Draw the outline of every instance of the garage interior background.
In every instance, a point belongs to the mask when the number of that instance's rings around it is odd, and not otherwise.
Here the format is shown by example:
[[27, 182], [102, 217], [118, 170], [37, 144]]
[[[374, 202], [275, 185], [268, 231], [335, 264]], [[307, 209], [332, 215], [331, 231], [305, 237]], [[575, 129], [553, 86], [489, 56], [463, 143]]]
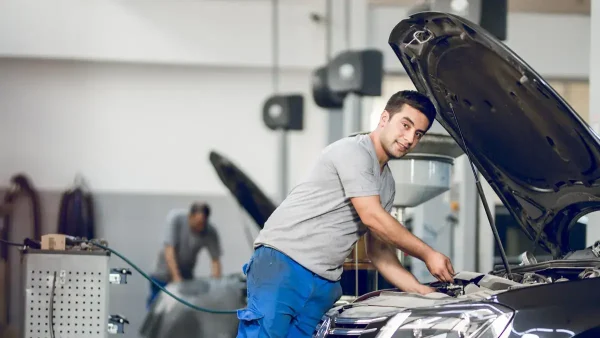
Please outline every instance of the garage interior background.
[[[279, 135], [266, 127], [261, 118], [262, 102], [272, 94], [271, 1], [91, 1], [58, 0], [51, 2], [27, 0], [7, 0], [0, 3], [0, 189], [6, 189], [10, 176], [20, 172], [27, 174], [41, 194], [43, 233], [55, 231], [61, 194], [72, 185], [77, 174], [84, 176], [94, 195], [98, 235], [146, 270], [152, 269], [161, 240], [166, 213], [173, 207], [185, 207], [193, 200], [206, 200], [213, 208], [213, 222], [218, 226], [224, 248], [223, 273], [238, 273], [252, 252], [244, 228], [256, 229], [219, 180], [207, 157], [210, 150], [218, 150], [236, 163], [275, 201], [279, 201]], [[334, 54], [345, 49], [376, 48], [384, 52], [386, 71], [383, 96], [363, 101], [363, 129], [370, 129], [372, 118], [392, 92], [413, 86], [386, 43], [391, 28], [408, 13], [408, 1], [382, 1], [352, 0], [348, 23], [344, 0], [333, 1], [331, 40], [327, 40], [325, 24], [314, 17], [325, 15], [325, 1], [281, 0], [279, 34], [280, 91], [302, 93], [305, 97], [304, 131], [290, 133], [288, 186], [299, 180], [329, 139], [330, 113], [314, 105], [311, 96], [311, 71], [325, 64], [327, 42]], [[529, 10], [510, 10], [507, 21], [507, 44], [541, 74], [597, 131], [600, 116], [600, 89], [590, 85], [593, 74], [600, 78], [600, 70], [591, 64], [592, 56], [598, 56], [600, 28], [592, 19], [600, 20], [600, 3], [560, 0], [541, 6], [536, 0]], [[476, 216], [476, 196], [470, 170], [463, 170], [467, 158], [461, 158], [456, 162], [454, 182], [468, 203], [461, 205], [461, 222], [454, 230], [453, 261], [457, 269], [487, 271], [494, 265], [493, 239], [482, 208]], [[137, 337], [149, 284], [135, 272], [128, 286], [111, 289], [111, 313], [124, 313], [131, 322], [124, 337]], [[197, 275], [209, 274], [208, 256], [205, 252], [200, 258]], [[16, 225], [10, 238], [17, 241], [30, 233]], [[600, 237], [599, 229], [587, 229], [587, 244]], [[13, 296], [11, 311], [20, 311], [18, 291]], [[491, 205], [500, 203], [493, 192], [486, 186]], [[452, 191], [428, 203], [447, 201]], [[473, 246], [475, 234], [479, 234], [479, 249]], [[18, 255], [12, 254], [13, 267], [18, 265]], [[555, 4], [569, 2], [569, 7]]]

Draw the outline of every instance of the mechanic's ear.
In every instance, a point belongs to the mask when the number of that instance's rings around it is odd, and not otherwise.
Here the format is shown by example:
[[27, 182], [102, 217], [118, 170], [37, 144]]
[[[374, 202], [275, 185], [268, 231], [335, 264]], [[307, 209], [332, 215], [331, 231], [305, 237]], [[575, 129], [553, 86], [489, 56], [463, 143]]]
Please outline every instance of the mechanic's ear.
[[389, 120], [390, 115], [388, 111], [386, 110], [384, 110], [381, 115], [380, 120], [380, 125], [383, 127]]

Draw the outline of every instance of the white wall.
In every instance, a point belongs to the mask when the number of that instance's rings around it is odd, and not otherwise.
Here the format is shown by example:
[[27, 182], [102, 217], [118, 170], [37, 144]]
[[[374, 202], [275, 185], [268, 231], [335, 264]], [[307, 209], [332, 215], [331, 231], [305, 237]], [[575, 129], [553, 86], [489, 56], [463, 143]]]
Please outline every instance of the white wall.
[[[269, 67], [271, 63], [271, 1], [131, 1], [97, 0], [80, 1], [72, 0], [37, 1], [33, 0], [7, 0], [0, 2], [0, 55], [138, 62], [249, 66]], [[323, 1], [302, 2], [298, 1], [282, 1], [280, 6], [281, 64], [285, 67], [310, 68], [325, 61], [324, 27], [310, 21], [309, 12], [324, 10]]]
[[[0, 56], [86, 59], [114, 61], [261, 67], [269, 67], [271, 63], [271, 1], [265, 0], [242, 1], [238, 0], [167, 1], [63, 0], [46, 1], [24, 0], [5, 0], [0, 3]], [[544, 76], [585, 78], [589, 75], [590, 16], [510, 13], [508, 19], [508, 39], [506, 43]], [[310, 13], [325, 14], [325, 1], [282, 0], [280, 7], [280, 30], [281, 66], [311, 70], [325, 62], [325, 25], [311, 20]], [[366, 39], [370, 46], [385, 51], [385, 69], [392, 71], [403, 71], [387, 43], [390, 31], [401, 20], [406, 17], [407, 7], [367, 7], [364, 0], [351, 1], [352, 32], [350, 46], [361, 46]], [[343, 0], [334, 0], [333, 29], [337, 38], [332, 44], [335, 52], [345, 47]]]
[[[3, 121], [0, 125], [0, 185], [5, 184], [11, 174], [23, 170], [33, 177], [39, 189], [61, 189], [70, 183], [77, 172], [83, 173], [96, 191], [114, 191], [176, 193], [226, 193], [207, 158], [210, 149], [218, 149], [240, 166], [271, 196], [276, 196], [278, 189], [278, 137], [263, 125], [261, 111], [263, 101], [274, 92], [271, 81], [271, 1], [145, 1], [141, 2], [94, 0], [89, 1], [57, 0], [50, 2], [8, 0], [0, 3], [0, 103]], [[314, 105], [310, 92], [310, 71], [325, 63], [325, 25], [311, 20], [310, 13], [325, 14], [325, 1], [308, 2], [285, 0], [280, 5], [279, 59], [282, 72], [280, 91], [305, 93], [305, 132], [293, 132], [290, 141], [289, 188], [303, 174], [326, 142], [327, 114]], [[349, 46], [364, 46], [365, 33], [366, 1], [354, 1], [350, 15], [354, 26]], [[345, 48], [343, 0], [334, 2], [332, 44], [334, 52]]]
[[[5, 184], [10, 175], [22, 170], [28, 173], [39, 189], [62, 189], [71, 183], [75, 174], [81, 171], [96, 191], [117, 191], [175, 193], [225, 193], [224, 189], [208, 159], [208, 151], [214, 149], [224, 154], [241, 167], [271, 195], [277, 192], [277, 135], [263, 125], [261, 111], [263, 102], [272, 92], [269, 72], [264, 70], [99, 63], [69, 61], [0, 59], [0, 108], [2, 119], [0, 130], [0, 184]], [[325, 143], [325, 113], [315, 107], [308, 93], [310, 77], [308, 72], [287, 72], [282, 75], [281, 89], [306, 94], [305, 131], [291, 133], [290, 165], [292, 182], [302, 174]]]
[[[547, 14], [521, 13], [509, 13], [507, 21], [507, 41], [503, 42], [520, 56], [542, 76], [548, 78], [568, 78], [587, 79], [589, 74], [590, 56], [590, 16]], [[408, 8], [396, 6], [392, 7], [382, 6], [372, 9], [369, 31], [369, 42], [373, 48], [378, 48], [384, 51], [384, 59], [386, 70], [404, 73], [404, 70], [388, 44], [389, 35], [394, 26], [406, 16]]]

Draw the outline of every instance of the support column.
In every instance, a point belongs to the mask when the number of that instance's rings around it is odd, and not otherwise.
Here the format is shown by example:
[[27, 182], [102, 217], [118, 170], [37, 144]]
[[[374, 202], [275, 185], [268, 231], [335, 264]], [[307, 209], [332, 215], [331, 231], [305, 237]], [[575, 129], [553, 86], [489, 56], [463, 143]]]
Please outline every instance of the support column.
[[[368, 9], [368, 2], [365, 0], [327, 0], [328, 18], [330, 26], [327, 45], [328, 61], [338, 53], [345, 50], [350, 50], [363, 49], [367, 47]], [[345, 101], [345, 106], [343, 110], [338, 110], [332, 109], [327, 112], [328, 116], [327, 142], [329, 144], [343, 137], [347, 136], [347, 130], [359, 128], [353, 131], [362, 131], [362, 127], [361, 122], [363, 113], [361, 100], [353, 97], [348, 97]]]
[[[600, 2], [596, 1], [591, 1], [591, 21], [590, 30], [591, 28], [590, 56], [589, 95], [590, 99], [589, 114], [589, 123], [596, 133], [600, 134], [600, 64], [596, 61], [600, 56]], [[588, 214], [588, 222], [586, 234], [586, 245], [592, 245], [596, 240], [600, 240], [600, 211]]]
[[362, 98], [355, 94], [351, 93], [346, 96], [344, 101], [343, 118], [343, 131], [344, 137], [349, 135], [353, 133], [362, 131], [362, 118], [363, 114], [362, 105]]
[[458, 179], [459, 183], [459, 209], [458, 224], [454, 232], [454, 241], [453, 245], [455, 260], [453, 263], [455, 271], [459, 271], [463, 270], [472, 271], [476, 271], [475, 260], [476, 251], [475, 248], [477, 229], [477, 218], [476, 205], [479, 203], [475, 181], [468, 157], [466, 154], [456, 159], [455, 164], [457, 167], [454, 174], [459, 175]]
[[[477, 219], [477, 230], [478, 246], [473, 247], [473, 255], [477, 260], [477, 264], [475, 267], [475, 271], [485, 272], [493, 270], [496, 258], [495, 254], [497, 246], [491, 226], [485, 211], [483, 203], [477, 192], [477, 188], [473, 179], [472, 187], [475, 201], [474, 202], [472, 208], [477, 209], [476, 215]], [[500, 203], [493, 197], [497, 196], [495, 192], [485, 179], [480, 176], [480, 181], [487, 200], [489, 209], [493, 220], [495, 220], [496, 204]], [[500, 259], [497, 264], [502, 264]], [[466, 168], [470, 171], [472, 169]], [[471, 172], [471, 177], [473, 176]]]

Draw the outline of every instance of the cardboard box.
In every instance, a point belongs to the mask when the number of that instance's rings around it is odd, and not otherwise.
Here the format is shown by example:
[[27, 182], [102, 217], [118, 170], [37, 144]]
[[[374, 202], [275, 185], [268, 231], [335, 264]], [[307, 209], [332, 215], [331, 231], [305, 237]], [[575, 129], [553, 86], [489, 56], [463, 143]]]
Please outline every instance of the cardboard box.
[[47, 235], [43, 235], [42, 238], [41, 249], [44, 250], [60, 250], [64, 251], [66, 248], [66, 237], [65, 235], [57, 234], [49, 234]]

